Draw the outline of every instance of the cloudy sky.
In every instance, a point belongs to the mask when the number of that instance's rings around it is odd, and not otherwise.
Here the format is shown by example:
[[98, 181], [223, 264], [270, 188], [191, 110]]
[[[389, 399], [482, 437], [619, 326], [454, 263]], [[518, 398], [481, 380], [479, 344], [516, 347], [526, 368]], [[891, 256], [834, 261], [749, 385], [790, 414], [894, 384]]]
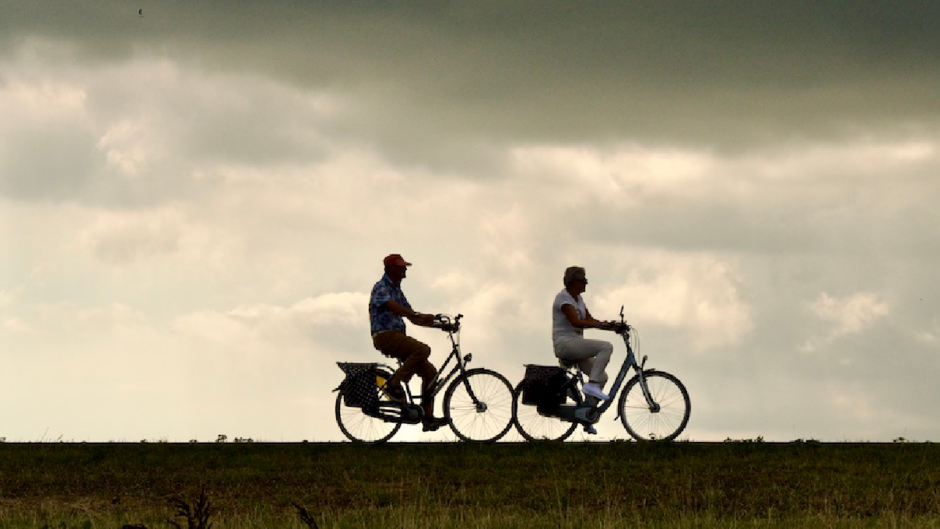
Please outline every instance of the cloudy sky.
[[[368, 336], [367, 300], [386, 253], [399, 252], [414, 264], [403, 287], [417, 310], [465, 314], [463, 344], [476, 363], [519, 380], [525, 363], [551, 363], [550, 306], [566, 265], [586, 266], [591, 283], [585, 297], [595, 316], [612, 319], [624, 304], [652, 366], [672, 372], [688, 385], [694, 406], [685, 438], [849, 441], [940, 440], [940, 277], [940, 179], [940, 3], [911, 1], [805, 2], [696, 1], [564, 2], [527, 1], [423, 2], [273, 1], [257, 2], [4, 0], [0, 5], [0, 269], [0, 435], [10, 441], [213, 440], [220, 434], [271, 441], [341, 440], [332, 413], [340, 361], [381, 361]], [[432, 346], [436, 365], [445, 358], [447, 339], [435, 330], [413, 331]], [[599, 425], [602, 440], [628, 436], [610, 412]], [[452, 439], [452, 433], [423, 436], [409, 426], [398, 439]], [[625, 354], [616, 343], [612, 374]]]

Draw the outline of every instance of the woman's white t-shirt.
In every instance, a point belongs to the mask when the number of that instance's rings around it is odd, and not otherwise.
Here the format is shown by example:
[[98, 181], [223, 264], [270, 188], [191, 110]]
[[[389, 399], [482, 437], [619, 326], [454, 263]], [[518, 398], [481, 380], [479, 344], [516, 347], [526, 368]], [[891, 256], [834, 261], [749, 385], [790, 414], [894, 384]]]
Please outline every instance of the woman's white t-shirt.
[[584, 319], [587, 312], [586, 306], [581, 295], [576, 300], [566, 289], [562, 289], [556, 296], [553, 303], [552, 316], [553, 327], [552, 328], [552, 335], [553, 343], [559, 343], [574, 338], [583, 338], [583, 329], [573, 326], [562, 310], [563, 305], [571, 305], [574, 307], [579, 319]]

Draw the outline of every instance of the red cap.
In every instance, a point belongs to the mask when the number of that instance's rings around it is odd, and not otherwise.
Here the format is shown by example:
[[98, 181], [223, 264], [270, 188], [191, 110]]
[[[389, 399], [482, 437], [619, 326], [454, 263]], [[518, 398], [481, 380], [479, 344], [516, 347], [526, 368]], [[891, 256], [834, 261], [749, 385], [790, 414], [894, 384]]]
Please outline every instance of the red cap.
[[383, 262], [386, 267], [395, 265], [396, 266], [411, 266], [411, 263], [404, 260], [400, 254], [391, 254], [386, 257]]

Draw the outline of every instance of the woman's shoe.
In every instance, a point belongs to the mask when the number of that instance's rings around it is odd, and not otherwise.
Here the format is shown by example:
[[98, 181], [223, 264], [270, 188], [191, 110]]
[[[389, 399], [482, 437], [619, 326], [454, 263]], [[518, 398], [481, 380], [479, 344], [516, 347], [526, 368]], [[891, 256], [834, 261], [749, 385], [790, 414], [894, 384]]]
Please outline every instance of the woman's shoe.
[[602, 400], [610, 400], [610, 397], [603, 392], [598, 384], [594, 382], [589, 382], [582, 387], [583, 394], [584, 393]]

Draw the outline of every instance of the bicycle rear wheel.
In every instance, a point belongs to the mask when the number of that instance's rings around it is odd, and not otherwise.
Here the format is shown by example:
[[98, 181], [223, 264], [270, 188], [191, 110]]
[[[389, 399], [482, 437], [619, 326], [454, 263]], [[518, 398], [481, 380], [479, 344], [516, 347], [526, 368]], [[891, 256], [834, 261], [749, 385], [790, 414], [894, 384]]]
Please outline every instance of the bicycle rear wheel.
[[554, 441], [561, 442], [568, 438], [574, 431], [577, 426], [576, 423], [566, 422], [557, 418], [541, 415], [537, 410], [537, 406], [522, 404], [522, 381], [515, 388], [512, 410], [513, 421], [520, 434], [528, 441]]
[[[335, 405], [335, 415], [337, 423], [345, 436], [355, 443], [382, 443], [393, 437], [401, 427], [401, 422], [388, 422], [382, 419], [368, 415], [362, 408], [358, 407], [347, 406], [344, 401], [345, 388], [338, 393]], [[381, 402], [388, 402], [388, 397], [380, 390], [393, 374], [385, 369], [378, 369], [376, 373], [376, 391]]]
[[512, 410], [513, 390], [507, 379], [500, 374], [490, 370], [477, 368], [468, 371], [457, 379], [448, 387], [444, 397], [443, 406], [446, 415], [450, 420], [450, 427], [458, 437], [465, 441], [482, 442], [494, 442], [506, 435], [512, 424]]
[[619, 401], [620, 419], [629, 434], [639, 441], [667, 441], [675, 439], [685, 428], [689, 420], [691, 407], [688, 392], [681, 382], [671, 374], [651, 370], [643, 373], [653, 404], [648, 403], [639, 383], [639, 375], [629, 381], [622, 393]]

